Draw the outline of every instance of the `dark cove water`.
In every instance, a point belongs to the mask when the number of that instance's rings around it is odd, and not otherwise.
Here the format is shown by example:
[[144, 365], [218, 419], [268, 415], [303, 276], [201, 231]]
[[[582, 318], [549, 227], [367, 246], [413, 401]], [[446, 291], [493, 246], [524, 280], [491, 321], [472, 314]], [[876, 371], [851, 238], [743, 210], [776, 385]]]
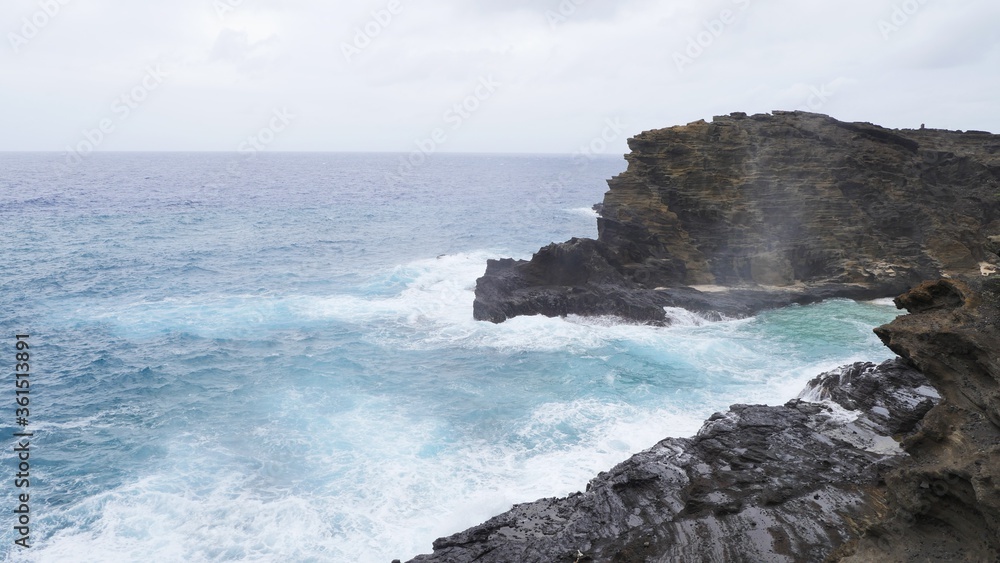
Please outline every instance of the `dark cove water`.
[[1, 389], [3, 435], [0, 552], [9, 561], [306, 561], [385, 562], [429, 551], [434, 538], [464, 529], [520, 502], [582, 490], [592, 476], [667, 436], [691, 435], [710, 414], [737, 402], [782, 403], [798, 394], [811, 376], [847, 362], [891, 357], [870, 330], [898, 314], [890, 303], [841, 300], [769, 312], [750, 319], [709, 323], [678, 310], [673, 328], [626, 325], [610, 319], [518, 318], [498, 326], [472, 320], [473, 288], [489, 257], [526, 257], [546, 243], [597, 234], [592, 205], [602, 199], [607, 179], [626, 168], [621, 157], [588, 160], [561, 156], [439, 155], [398, 179], [399, 154], [261, 154], [250, 160], [223, 154], [96, 154], [61, 176], [52, 168], [59, 154], [0, 154], [0, 241], [4, 266], [0, 294], [0, 362], [8, 374], [14, 366], [14, 334], [32, 334], [31, 550], [14, 547], [14, 385]]

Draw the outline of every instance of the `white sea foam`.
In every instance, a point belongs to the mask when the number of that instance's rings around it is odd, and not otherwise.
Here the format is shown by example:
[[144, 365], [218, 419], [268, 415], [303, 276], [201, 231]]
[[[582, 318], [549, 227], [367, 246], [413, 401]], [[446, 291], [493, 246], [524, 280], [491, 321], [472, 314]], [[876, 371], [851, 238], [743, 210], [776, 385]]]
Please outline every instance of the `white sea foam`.
[[672, 326], [682, 327], [683, 326], [703, 326], [711, 323], [735, 320], [719, 313], [699, 313], [676, 307], [663, 307], [666, 315]]
[[581, 207], [579, 208], [575, 208], [567, 209], [566, 211], [571, 214], [584, 216], [594, 218], [596, 218], [600, 216], [598, 212], [591, 207]]
[[29, 557], [14, 557], [15, 561], [100, 563], [126, 561], [201, 561], [238, 560], [242, 561], [309, 560], [326, 553], [337, 553], [329, 525], [330, 514], [322, 499], [289, 496], [262, 498], [237, 479], [226, 479], [221, 475], [159, 473], [118, 487], [106, 493], [82, 499], [62, 515], [73, 523], [35, 544]]
[[[683, 310], [667, 310], [674, 322], [670, 327], [634, 325], [612, 317], [518, 317], [498, 325], [472, 319], [475, 282], [491, 253], [474, 252], [412, 262], [380, 275], [365, 290], [335, 295], [221, 295], [131, 303], [114, 303], [80, 312], [78, 319], [108, 323], [132, 337], [179, 331], [219, 338], [253, 337], [263, 332], [333, 324], [345, 326], [382, 350], [469, 350], [519, 359], [524, 353], [593, 362], [578, 396], [545, 400], [509, 421], [498, 415], [494, 434], [460, 428], [421, 405], [401, 405], [399, 397], [359, 393], [344, 398], [343, 409], [295, 388], [274, 392], [269, 418], [237, 432], [178, 437], [163, 465], [95, 497], [80, 500], [51, 517], [69, 523], [31, 552], [37, 561], [208, 560], [287, 560], [386, 561], [428, 551], [432, 540], [480, 522], [518, 503], [584, 489], [589, 478], [668, 436], [692, 436], [709, 414], [736, 402], [777, 404], [796, 396], [812, 376], [851, 361], [877, 359], [856, 354], [804, 354], [782, 334], [768, 341], [766, 320], [751, 319], [715, 321]], [[472, 381], [434, 381], [442, 394], [480, 398], [486, 393]], [[870, 326], [848, 319], [836, 320], [845, 331], [870, 334]], [[103, 423], [98, 419], [65, 422], [66, 428]], [[559, 383], [570, 389], [577, 374], [566, 371]]]
[[[497, 255], [482, 251], [420, 260], [398, 267], [384, 278], [402, 286], [398, 293], [386, 295], [343, 294], [324, 297], [300, 295], [206, 295], [122, 304], [109, 302], [103, 310], [77, 311], [91, 321], [112, 323], [131, 336], [152, 336], [172, 331], [185, 331], [204, 337], [247, 338], [264, 331], [299, 327], [304, 322], [338, 321], [364, 327], [394, 325], [411, 329], [371, 335], [377, 339], [398, 340], [394, 345], [408, 348], [449, 346], [480, 347], [511, 351], [582, 351], [598, 348], [611, 342], [628, 341], [655, 346], [665, 338], [664, 329], [630, 323], [613, 317], [585, 318], [581, 317], [553, 318], [538, 316], [517, 317], [499, 325], [475, 321], [472, 312], [476, 279], [483, 274], [485, 261]], [[669, 308], [667, 312], [673, 323], [672, 328], [699, 327], [725, 318], [714, 318], [677, 308]]]
[[[161, 470], [75, 503], [57, 516], [73, 523], [32, 549], [33, 561], [110, 562], [114, 561], [313, 560], [380, 562], [428, 551], [434, 538], [461, 530], [509, 508], [514, 503], [581, 490], [594, 475], [669, 435], [692, 435], [701, 418], [665, 409], [647, 410], [623, 404], [588, 400], [541, 404], [511, 432], [512, 441], [470, 440], [451, 445], [442, 443], [441, 427], [432, 420], [407, 417], [389, 403], [374, 400], [313, 426], [321, 435], [278, 428], [269, 423], [247, 437], [248, 444], [225, 444], [214, 438], [190, 435], [179, 436]], [[267, 459], [266, 452], [276, 457], [277, 469], [233, 462], [239, 458]], [[306, 471], [289, 473], [289, 459]], [[295, 486], [302, 477], [310, 482]]]
[[[504, 353], [533, 352], [561, 352], [581, 356], [623, 352], [658, 363], [667, 358], [675, 368], [675, 376], [688, 369], [704, 382], [726, 385], [738, 381], [753, 385], [744, 400], [780, 401], [797, 395], [807, 381], [821, 371], [834, 368], [848, 361], [874, 360], [878, 357], [831, 358], [828, 364], [800, 366], [794, 357], [786, 357], [789, 345], [761, 340], [757, 319], [718, 320], [677, 308], [665, 309], [673, 322], [668, 328], [633, 324], [611, 317], [586, 317], [549, 318], [541, 316], [520, 316], [499, 324], [475, 321], [472, 314], [475, 283], [491, 253], [483, 251], [419, 260], [400, 266], [383, 277], [395, 291], [377, 291], [371, 294], [320, 296], [226, 296], [168, 300], [120, 306], [112, 303], [106, 310], [91, 313], [98, 320], [117, 323], [130, 333], [153, 334], [167, 330], [185, 330], [207, 337], [252, 337], [262, 331], [299, 327], [309, 323], [347, 322], [373, 344], [398, 349], [484, 349]], [[841, 322], [854, 325], [875, 350], [881, 346], [868, 323], [837, 312]], [[831, 307], [852, 307], [854, 302], [842, 300]]]

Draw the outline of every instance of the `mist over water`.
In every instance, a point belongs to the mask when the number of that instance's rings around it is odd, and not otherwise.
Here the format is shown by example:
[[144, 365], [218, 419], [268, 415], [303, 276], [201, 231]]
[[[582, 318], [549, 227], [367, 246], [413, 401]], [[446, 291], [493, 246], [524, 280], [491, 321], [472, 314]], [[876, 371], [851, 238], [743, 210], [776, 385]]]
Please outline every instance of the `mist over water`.
[[[0, 553], [11, 561], [387, 561], [429, 551], [434, 539], [466, 528], [521, 502], [583, 490], [591, 477], [665, 437], [692, 435], [709, 415], [736, 402], [780, 404], [796, 396], [812, 376], [848, 362], [892, 357], [870, 330], [898, 314], [890, 303], [841, 300], [768, 312], [750, 319], [713, 322], [676, 310], [674, 327], [635, 326], [612, 319], [522, 317], [497, 325], [472, 320], [473, 289], [489, 258], [524, 257], [549, 242], [597, 234], [591, 205], [601, 200], [608, 178], [625, 168], [619, 157], [578, 162], [568, 157], [439, 155], [398, 183], [386, 180], [399, 155], [264, 154], [226, 176], [227, 155], [95, 155], [63, 179], [51, 178], [48, 155], [0, 155], [6, 175], [0, 213], [7, 268], [0, 304], [3, 334], [32, 333], [34, 365], [32, 483], [34, 548], [13, 551], [13, 530], [2, 528]], [[13, 468], [12, 439], [5, 438], [2, 467]], [[1, 488], [0, 507], [13, 507], [14, 487]], [[5, 416], [0, 427], [5, 437], [16, 430]]]

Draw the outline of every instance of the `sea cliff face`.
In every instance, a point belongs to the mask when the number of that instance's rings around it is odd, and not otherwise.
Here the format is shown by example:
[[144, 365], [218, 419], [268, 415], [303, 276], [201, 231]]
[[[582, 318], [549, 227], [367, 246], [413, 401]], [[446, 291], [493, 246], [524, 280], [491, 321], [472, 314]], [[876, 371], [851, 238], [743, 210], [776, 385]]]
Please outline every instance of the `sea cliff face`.
[[773, 115], [734, 115], [641, 134], [630, 140], [629, 170], [612, 180], [601, 209], [598, 240], [577, 239], [543, 248], [529, 261], [491, 260], [476, 290], [475, 317], [497, 323], [516, 315], [610, 314], [641, 322], [667, 323], [664, 306], [738, 315], [795, 302], [804, 303], [828, 297], [874, 297], [900, 294], [895, 303], [910, 312], [875, 332], [900, 358], [878, 366], [860, 363], [817, 377], [800, 397], [782, 406], [737, 405], [710, 418], [695, 438], [666, 439], [593, 479], [584, 492], [520, 505], [480, 525], [434, 542], [434, 553], [417, 557], [413, 562], [491, 562], [846, 561], [1000, 561], [1000, 275], [991, 275], [1000, 261], [1000, 136], [979, 132], [889, 129], [799, 112], [777, 112]]
[[978, 276], [997, 267], [998, 259], [988, 248], [1000, 237], [1000, 136], [987, 133], [928, 130], [891, 130], [865, 123], [845, 123], [823, 115], [797, 112], [748, 116], [739, 113], [681, 126], [644, 132], [629, 140], [628, 170], [610, 181], [598, 221], [598, 240], [578, 239], [541, 248], [530, 261], [492, 260], [477, 284], [474, 317], [495, 322], [519, 315], [615, 315], [641, 322], [667, 323], [664, 306], [745, 316], [761, 309], [834, 297], [868, 298], [894, 296], [924, 280], [957, 275]]
[[875, 331], [890, 348], [922, 371], [943, 396], [943, 401], [926, 415], [920, 430], [901, 442], [911, 457], [886, 477], [887, 493], [877, 518], [868, 522], [862, 538], [842, 548], [832, 560], [860, 562], [877, 560], [916, 561], [1000, 561], [1000, 277], [994, 276], [982, 281], [941, 280], [924, 284], [897, 299], [897, 304], [911, 313]]
[[782, 406], [738, 405], [712, 416], [694, 438], [666, 439], [593, 479], [585, 492], [523, 504], [480, 525], [435, 542], [433, 553], [415, 558], [413, 562], [616, 562], [621, 563], [693, 561], [742, 562], [1000, 561], [1000, 353], [1000, 275], [984, 279], [946, 279], [924, 283], [895, 299], [909, 313], [874, 331], [900, 358], [878, 365], [859, 363], [819, 376], [795, 399]]

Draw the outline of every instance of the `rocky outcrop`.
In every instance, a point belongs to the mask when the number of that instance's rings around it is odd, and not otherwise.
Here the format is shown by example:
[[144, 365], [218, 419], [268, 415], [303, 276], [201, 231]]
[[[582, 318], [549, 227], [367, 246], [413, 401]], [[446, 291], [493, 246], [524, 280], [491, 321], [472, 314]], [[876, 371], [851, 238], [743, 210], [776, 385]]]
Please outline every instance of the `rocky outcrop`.
[[831, 559], [848, 562], [889, 561], [1000, 561], [1000, 278], [993, 276], [982, 282], [943, 280], [924, 284], [897, 299], [897, 304], [911, 313], [875, 331], [891, 349], [917, 366], [943, 395], [943, 401], [926, 416], [920, 430], [902, 442], [911, 459], [887, 475], [887, 493], [876, 517], [866, 523], [863, 538], [844, 547]]
[[714, 415], [694, 438], [665, 440], [592, 480], [586, 492], [521, 505], [470, 530], [434, 542], [434, 553], [416, 558], [417, 562], [586, 561], [635, 562], [702, 561], [829, 561], [846, 562], [1000, 561], [1000, 276], [929, 281], [895, 299], [908, 312], [875, 332], [901, 358], [879, 365], [857, 364], [817, 377], [799, 398], [780, 407], [735, 405], [727, 412]]
[[901, 358], [881, 365], [857, 364], [818, 377], [800, 398], [778, 407], [739, 405], [713, 416], [694, 438], [667, 439], [596, 477], [583, 493], [519, 505], [485, 523], [434, 543], [434, 553], [413, 559], [418, 562], [587, 561], [633, 562], [702, 561], [1000, 561], [1000, 276], [994, 275], [1000, 258], [1000, 136], [975, 131], [893, 130], [801, 112], [775, 112], [772, 116], [738, 114], [642, 134], [630, 140], [629, 170], [613, 179], [599, 211], [599, 237], [548, 245], [527, 261], [491, 260], [476, 287], [475, 318], [499, 322], [516, 315], [614, 315], [642, 322], [668, 323], [666, 308], [677, 307], [732, 316], [751, 314], [761, 309], [834, 297], [867, 298], [900, 294], [895, 303], [910, 312], [875, 332]]
[[835, 548], [858, 535], [857, 524], [878, 517], [869, 500], [885, 494], [885, 476], [905, 458], [895, 441], [912, 433], [938, 398], [923, 376], [902, 361], [896, 360], [879, 365], [860, 363], [817, 377], [801, 398], [781, 406], [735, 405], [727, 412], [713, 415], [694, 438], [665, 440], [593, 479], [585, 492], [515, 506], [512, 510], [464, 532], [435, 541], [433, 554], [418, 556], [412, 562], [520, 562], [618, 562], [719, 561], [736, 562], [821, 561]]
[[980, 274], [995, 269], [998, 259], [990, 250], [1000, 244], [1000, 134], [930, 130], [891, 130], [865, 123], [844, 123], [823, 115], [797, 112], [748, 116], [739, 113], [681, 126], [644, 132], [629, 140], [628, 170], [612, 179], [600, 210], [598, 240], [576, 239], [540, 249], [530, 261], [492, 260], [477, 284], [474, 317], [495, 322], [519, 315], [615, 315], [642, 322], [668, 323], [663, 307], [681, 307], [700, 312], [714, 311], [729, 316], [747, 315], [761, 309], [834, 297], [869, 298], [897, 295], [927, 278]]

